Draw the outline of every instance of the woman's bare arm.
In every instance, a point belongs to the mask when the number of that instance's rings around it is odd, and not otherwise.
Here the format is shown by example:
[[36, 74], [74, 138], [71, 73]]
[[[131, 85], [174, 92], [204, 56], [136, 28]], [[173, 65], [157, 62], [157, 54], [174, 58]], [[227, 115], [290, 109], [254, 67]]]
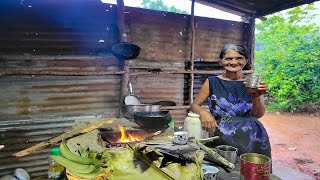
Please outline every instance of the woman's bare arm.
[[211, 113], [207, 111], [202, 107], [201, 106], [208, 97], [210, 95], [209, 80], [207, 79], [202, 86], [197, 97], [196, 97], [194, 101], [191, 105], [190, 107], [191, 111], [200, 115], [200, 117], [202, 128], [208, 131], [210, 131], [218, 126], [214, 118], [211, 114]]
[[265, 112], [265, 107], [264, 103], [263, 94], [267, 94], [268, 92], [268, 87], [267, 85], [263, 80], [257, 88], [251, 88], [247, 87], [247, 90], [250, 95], [252, 98], [252, 104], [253, 102], [252, 109], [252, 115], [257, 118], [259, 118], [263, 116]]
[[263, 96], [261, 95], [257, 97], [252, 97], [252, 103], [253, 101], [252, 110], [252, 115], [257, 118], [259, 118], [263, 116], [265, 112], [265, 108]]

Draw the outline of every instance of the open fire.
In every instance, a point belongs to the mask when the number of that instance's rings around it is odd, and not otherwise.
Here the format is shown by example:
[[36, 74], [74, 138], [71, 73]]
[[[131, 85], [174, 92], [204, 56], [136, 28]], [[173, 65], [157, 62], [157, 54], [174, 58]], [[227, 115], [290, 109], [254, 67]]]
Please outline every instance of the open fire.
[[121, 137], [118, 141], [118, 143], [123, 143], [130, 142], [139, 141], [143, 140], [143, 138], [137, 134], [134, 134], [126, 133], [125, 128], [123, 126], [119, 126], [119, 129], [121, 133]]
[[154, 136], [159, 134], [159, 130], [153, 129], [148, 130], [134, 127], [120, 125], [113, 127], [101, 128], [99, 129], [100, 133], [99, 134], [100, 138], [100, 142], [103, 147], [110, 148], [124, 147], [129, 142], [135, 142], [142, 141], [145, 139], [151, 137], [149, 136]]

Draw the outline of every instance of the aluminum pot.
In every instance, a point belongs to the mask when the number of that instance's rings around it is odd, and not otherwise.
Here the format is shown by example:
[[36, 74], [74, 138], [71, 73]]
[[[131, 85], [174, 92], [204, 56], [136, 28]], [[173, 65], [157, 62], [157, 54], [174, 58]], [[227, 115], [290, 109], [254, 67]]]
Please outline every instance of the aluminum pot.
[[120, 108], [123, 118], [124, 117], [128, 119], [133, 122], [134, 122], [134, 113], [137, 112], [142, 112], [159, 111], [160, 109], [160, 105], [144, 104], [139, 104], [137, 105], [121, 105]]
[[236, 163], [237, 153], [237, 148], [236, 148], [232, 146], [224, 145], [219, 145], [221, 146], [217, 146], [216, 148], [219, 154], [232, 163]]

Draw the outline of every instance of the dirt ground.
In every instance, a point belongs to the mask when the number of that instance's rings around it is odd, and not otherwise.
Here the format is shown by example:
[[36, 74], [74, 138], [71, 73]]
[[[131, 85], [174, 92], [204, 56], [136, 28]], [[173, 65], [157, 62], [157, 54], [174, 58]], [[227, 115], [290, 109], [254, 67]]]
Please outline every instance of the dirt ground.
[[320, 125], [320, 117], [306, 114], [293, 114], [287, 113], [283, 114], [267, 113], [261, 118], [260, 118], [266, 129], [269, 135], [272, 148], [272, 155], [273, 163], [279, 163], [286, 166], [300, 171], [304, 173], [312, 176], [316, 179], [320, 179], [320, 133], [319, 129]]

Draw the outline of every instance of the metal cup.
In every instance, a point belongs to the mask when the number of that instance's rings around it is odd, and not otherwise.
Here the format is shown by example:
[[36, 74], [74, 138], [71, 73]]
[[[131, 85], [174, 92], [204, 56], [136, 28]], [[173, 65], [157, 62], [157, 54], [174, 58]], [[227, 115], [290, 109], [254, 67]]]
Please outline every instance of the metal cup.
[[270, 180], [270, 179], [271, 159], [268, 157], [264, 155], [256, 153], [245, 153], [241, 155], [240, 156], [240, 180]]
[[251, 74], [252, 75], [248, 75], [245, 82], [246, 82], [246, 87], [255, 88], [259, 85], [262, 79], [261, 75], [257, 75]]
[[182, 145], [186, 144], [188, 140], [188, 132], [184, 131], [176, 131], [178, 132], [174, 132], [173, 137], [174, 137], [173, 140], [174, 143]]
[[204, 178], [202, 179], [207, 180], [216, 180], [218, 175], [219, 169], [217, 167], [211, 166], [203, 166], [202, 169], [204, 174]]
[[216, 147], [216, 148], [219, 154], [232, 163], [235, 163], [236, 162], [237, 154], [237, 148], [233, 147], [234, 146], [221, 145], [219, 146]]

